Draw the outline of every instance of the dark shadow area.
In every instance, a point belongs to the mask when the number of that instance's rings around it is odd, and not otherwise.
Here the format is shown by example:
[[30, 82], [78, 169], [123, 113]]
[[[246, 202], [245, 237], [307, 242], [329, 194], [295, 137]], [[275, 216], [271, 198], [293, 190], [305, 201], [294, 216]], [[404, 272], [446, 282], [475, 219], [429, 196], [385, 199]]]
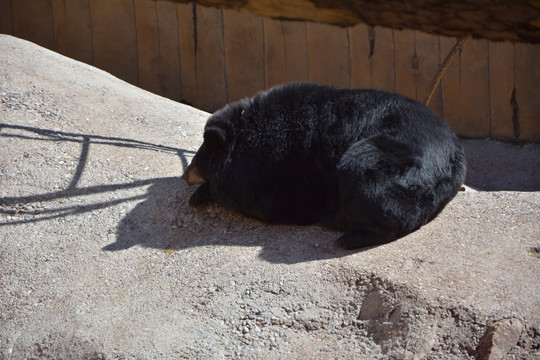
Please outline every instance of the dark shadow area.
[[316, 226], [295, 226], [267, 224], [241, 216], [213, 204], [199, 209], [191, 209], [187, 203], [195, 188], [190, 187], [179, 177], [154, 179], [153, 185], [149, 187], [144, 201], [138, 203], [132, 211], [126, 215], [117, 228], [117, 237], [115, 242], [104, 247], [105, 251], [116, 251], [125, 250], [137, 245], [145, 247], [166, 250], [179, 250], [204, 246], [261, 246], [260, 258], [272, 263], [295, 263], [347, 256], [354, 252], [334, 248], [333, 244], [339, 233], [328, 231]]
[[477, 190], [488, 191], [540, 191], [540, 144], [533, 143], [519, 144], [506, 143], [490, 140], [464, 140], [463, 143], [465, 149], [467, 162], [467, 174], [466, 185]]

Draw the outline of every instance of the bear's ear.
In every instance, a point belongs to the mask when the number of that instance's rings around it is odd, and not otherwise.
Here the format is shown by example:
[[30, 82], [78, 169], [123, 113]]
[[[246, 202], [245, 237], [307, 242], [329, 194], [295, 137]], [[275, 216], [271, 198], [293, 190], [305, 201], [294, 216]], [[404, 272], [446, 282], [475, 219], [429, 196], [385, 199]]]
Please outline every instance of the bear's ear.
[[218, 148], [222, 147], [225, 143], [226, 139], [226, 131], [223, 129], [218, 127], [212, 126], [205, 128], [204, 135], [204, 142], [205, 142], [211, 147]]

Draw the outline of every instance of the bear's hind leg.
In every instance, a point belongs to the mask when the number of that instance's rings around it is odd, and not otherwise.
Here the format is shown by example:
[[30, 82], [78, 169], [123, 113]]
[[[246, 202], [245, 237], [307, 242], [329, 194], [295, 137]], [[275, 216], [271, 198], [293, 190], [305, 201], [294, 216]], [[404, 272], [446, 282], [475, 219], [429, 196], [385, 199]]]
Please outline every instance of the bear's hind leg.
[[342, 158], [336, 172], [342, 210], [347, 223], [346, 227], [342, 230], [346, 233], [337, 240], [337, 245], [347, 249], [351, 249], [388, 243], [403, 235], [403, 229], [408, 226], [409, 219], [413, 224], [416, 220], [414, 211], [416, 207], [415, 198], [404, 198], [400, 192], [402, 182], [407, 181], [412, 185], [416, 185], [419, 181], [414, 174], [419, 165], [418, 153], [413, 148], [390, 137], [382, 135], [378, 135], [373, 137], [361, 140], [351, 145]]

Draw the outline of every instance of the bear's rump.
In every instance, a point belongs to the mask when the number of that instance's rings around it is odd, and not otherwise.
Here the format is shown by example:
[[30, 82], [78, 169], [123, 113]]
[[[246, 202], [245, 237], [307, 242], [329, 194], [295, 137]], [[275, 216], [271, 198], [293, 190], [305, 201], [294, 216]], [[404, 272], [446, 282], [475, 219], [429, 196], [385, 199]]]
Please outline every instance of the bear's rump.
[[[343, 156], [336, 171], [340, 204], [339, 209], [342, 218], [337, 218], [346, 227], [339, 230], [346, 231], [365, 231], [394, 233], [400, 236], [415, 230], [427, 222], [431, 215], [442, 206], [441, 200], [449, 198], [448, 194], [438, 194], [436, 189], [431, 186], [435, 179], [443, 174], [438, 174], [434, 166], [427, 161], [421, 150], [412, 145], [408, 145], [383, 135], [378, 135], [354, 143]], [[435, 178], [428, 181], [425, 177], [428, 173]], [[425, 169], [431, 167], [435, 169]]]

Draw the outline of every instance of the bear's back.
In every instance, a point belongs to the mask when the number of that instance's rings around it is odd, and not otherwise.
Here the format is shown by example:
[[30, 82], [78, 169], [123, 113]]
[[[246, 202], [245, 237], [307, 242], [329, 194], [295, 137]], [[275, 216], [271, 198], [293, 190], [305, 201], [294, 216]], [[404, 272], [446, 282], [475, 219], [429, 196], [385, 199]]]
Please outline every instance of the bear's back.
[[284, 156], [291, 158], [336, 163], [352, 143], [376, 135], [385, 135], [411, 146], [420, 152], [427, 148], [436, 148], [450, 143], [453, 148], [454, 134], [444, 121], [422, 104], [401, 95], [378, 90], [366, 89], [341, 89], [328, 86], [309, 83], [293, 83], [276, 87], [253, 98], [244, 100], [234, 105], [242, 107], [244, 115], [238, 118], [234, 126], [237, 130], [238, 140], [251, 151], [267, 153], [271, 152], [276, 160]]

